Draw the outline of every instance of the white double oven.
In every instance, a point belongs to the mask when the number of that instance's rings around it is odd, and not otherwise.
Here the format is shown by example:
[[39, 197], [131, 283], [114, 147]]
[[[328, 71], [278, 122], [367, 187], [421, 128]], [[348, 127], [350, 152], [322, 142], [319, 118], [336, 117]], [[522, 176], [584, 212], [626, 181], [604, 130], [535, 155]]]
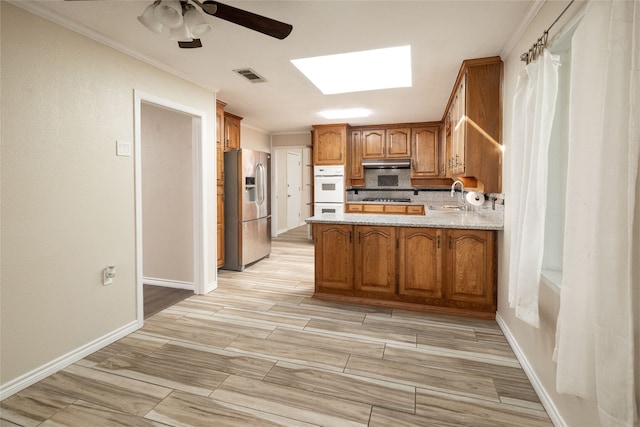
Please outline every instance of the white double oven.
[[345, 168], [341, 165], [332, 165], [330, 166], [314, 166], [314, 214], [317, 215], [324, 213], [344, 213], [345, 189]]

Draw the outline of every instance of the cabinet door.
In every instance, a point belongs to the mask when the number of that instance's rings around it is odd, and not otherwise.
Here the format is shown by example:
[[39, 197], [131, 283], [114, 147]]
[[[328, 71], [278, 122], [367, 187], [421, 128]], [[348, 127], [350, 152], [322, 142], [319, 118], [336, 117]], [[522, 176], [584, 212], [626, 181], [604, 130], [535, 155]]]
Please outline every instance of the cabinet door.
[[454, 304], [451, 305], [463, 308], [495, 309], [495, 293], [496, 281], [495, 272], [494, 241], [495, 235], [493, 231], [477, 230], [462, 230], [452, 229], [447, 232], [446, 269], [446, 298]]
[[466, 77], [463, 77], [456, 93], [455, 101], [452, 105], [452, 122], [451, 139], [452, 143], [451, 152], [451, 173], [454, 175], [460, 175], [465, 173], [465, 156], [466, 134]]
[[226, 112], [224, 117], [225, 123], [225, 150], [227, 151], [233, 149], [240, 149], [241, 124], [240, 126], [241, 119], [240, 117], [227, 113]]
[[439, 148], [438, 129], [435, 125], [432, 127], [422, 127], [412, 129], [411, 142], [412, 140], [412, 162], [411, 177], [416, 178], [436, 177], [439, 176], [439, 169], [438, 165], [439, 161], [438, 148]]
[[[362, 164], [362, 131], [352, 131], [349, 143], [349, 175], [346, 179], [353, 180], [364, 180], [364, 170]], [[352, 181], [351, 185], [355, 185]]]
[[365, 159], [379, 159], [385, 157], [385, 130], [362, 130], [362, 157]]
[[223, 267], [225, 260], [224, 217], [224, 186], [217, 186], [217, 267]]
[[366, 204], [364, 205], [363, 206], [363, 212], [366, 213], [384, 213], [384, 205], [378, 204]]
[[410, 228], [404, 227], [399, 229], [399, 250], [398, 254], [399, 266], [398, 291], [399, 295], [421, 297], [433, 299], [443, 299], [443, 287], [442, 248], [443, 244], [442, 231], [438, 229], [422, 228]]
[[218, 101], [216, 107], [216, 168], [217, 186], [224, 186], [224, 152], [225, 140], [224, 117], [224, 106], [225, 104]]
[[356, 266], [355, 277], [355, 287], [357, 291], [391, 294], [395, 294], [396, 272], [396, 227], [364, 226], [356, 226], [357, 241], [355, 247]]
[[411, 128], [398, 128], [396, 129], [388, 129], [386, 132], [386, 150], [385, 157], [390, 158], [409, 158], [411, 155]]
[[314, 165], [345, 165], [346, 159], [346, 125], [338, 126], [314, 126], [313, 141], [313, 153]]
[[323, 289], [338, 290], [353, 290], [353, 226], [349, 225], [319, 224], [314, 224], [315, 258], [315, 281], [316, 291], [322, 291]]

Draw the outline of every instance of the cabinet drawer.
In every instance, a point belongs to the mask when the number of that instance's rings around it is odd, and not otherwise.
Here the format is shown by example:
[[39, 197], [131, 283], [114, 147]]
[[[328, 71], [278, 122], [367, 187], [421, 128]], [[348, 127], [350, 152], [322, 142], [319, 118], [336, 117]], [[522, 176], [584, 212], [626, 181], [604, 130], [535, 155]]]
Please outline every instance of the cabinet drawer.
[[362, 213], [363, 211], [363, 205], [357, 204], [346, 204], [346, 207], [347, 213]]
[[396, 214], [405, 214], [407, 211], [407, 206], [405, 205], [385, 205], [384, 207], [384, 211], [385, 213]]
[[373, 204], [375, 205], [363, 205], [363, 212], [368, 213], [384, 213], [384, 205], [377, 205]]
[[407, 214], [412, 215], [424, 215], [424, 205], [409, 205], [411, 206], [407, 206]]

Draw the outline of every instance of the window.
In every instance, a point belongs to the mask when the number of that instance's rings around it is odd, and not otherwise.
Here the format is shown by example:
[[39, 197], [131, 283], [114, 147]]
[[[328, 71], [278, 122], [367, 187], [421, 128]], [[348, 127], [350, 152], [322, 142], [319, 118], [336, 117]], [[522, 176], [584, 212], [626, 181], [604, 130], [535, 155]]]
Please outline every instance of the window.
[[551, 52], [559, 56], [561, 65], [559, 69], [556, 108], [549, 147], [548, 163], [547, 206], [545, 225], [545, 238], [542, 271], [543, 281], [559, 292], [559, 288], [562, 281], [565, 211], [565, 204], [567, 187], [568, 137], [571, 60], [571, 38], [575, 29], [573, 28], [564, 34], [560, 40], [552, 45]]

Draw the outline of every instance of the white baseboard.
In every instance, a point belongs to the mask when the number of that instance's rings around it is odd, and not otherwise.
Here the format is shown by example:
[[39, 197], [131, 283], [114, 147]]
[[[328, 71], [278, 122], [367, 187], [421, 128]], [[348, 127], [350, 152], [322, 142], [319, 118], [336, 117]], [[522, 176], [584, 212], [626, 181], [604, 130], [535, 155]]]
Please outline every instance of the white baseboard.
[[214, 290], [217, 289], [218, 285], [217, 286], [217, 281], [205, 285], [205, 288], [203, 294], [205, 294], [205, 295]]
[[107, 334], [54, 360], [19, 377], [5, 384], [0, 385], [0, 400], [3, 400], [16, 393], [58, 371], [74, 363], [92, 353], [138, 330], [140, 326], [137, 320], [130, 323]]
[[172, 280], [162, 279], [157, 278], [143, 277], [143, 284], [157, 286], [173, 288], [190, 290], [195, 291], [195, 286], [193, 282], [185, 282]]
[[515, 355], [532, 385], [551, 420], [555, 427], [568, 427], [560, 414], [551, 397], [547, 392], [545, 387], [540, 381], [524, 353], [499, 313], [496, 313], [496, 321], [498, 324], [515, 354]]

